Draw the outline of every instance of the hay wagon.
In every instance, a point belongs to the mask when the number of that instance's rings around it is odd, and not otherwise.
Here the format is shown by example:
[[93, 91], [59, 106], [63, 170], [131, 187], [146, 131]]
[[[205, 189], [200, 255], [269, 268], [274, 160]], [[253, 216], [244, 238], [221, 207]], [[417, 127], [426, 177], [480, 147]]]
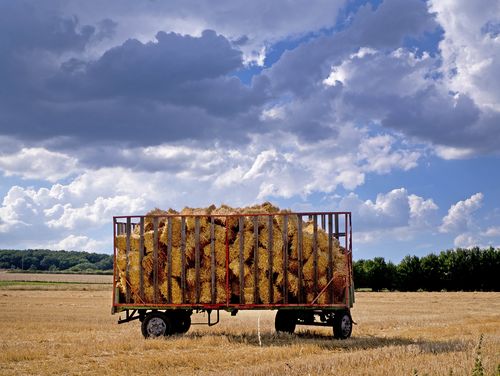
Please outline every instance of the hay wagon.
[[112, 314], [124, 312], [118, 324], [140, 319], [143, 337], [155, 337], [187, 332], [191, 325], [191, 313], [206, 312], [207, 321], [201, 324], [212, 326], [219, 322], [221, 309], [235, 315], [240, 310], [276, 310], [275, 327], [277, 331], [293, 333], [297, 325], [332, 326], [334, 337], [343, 339], [351, 336], [352, 324], [350, 309], [354, 302], [354, 290], [352, 276], [352, 233], [350, 212], [307, 212], [267, 211], [253, 210], [235, 214], [230, 211], [213, 208], [209, 211], [192, 209], [187, 211], [151, 213], [140, 216], [113, 216], [114, 232], [114, 269]]

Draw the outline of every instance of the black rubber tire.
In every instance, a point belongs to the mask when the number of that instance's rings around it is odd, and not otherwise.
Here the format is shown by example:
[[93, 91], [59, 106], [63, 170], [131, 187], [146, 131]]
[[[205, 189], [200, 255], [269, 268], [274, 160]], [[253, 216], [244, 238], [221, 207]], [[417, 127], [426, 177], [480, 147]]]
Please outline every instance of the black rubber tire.
[[174, 311], [169, 313], [172, 323], [172, 333], [184, 334], [188, 331], [191, 325], [191, 315], [189, 311], [182, 310], [180, 311]]
[[145, 317], [141, 325], [141, 329], [142, 333], [145, 338], [156, 338], [164, 336], [172, 335], [172, 328], [171, 319], [165, 314], [161, 312], [149, 312]]
[[339, 311], [335, 313], [333, 324], [333, 332], [334, 338], [339, 339], [346, 339], [351, 336], [353, 323], [349, 311]]
[[293, 334], [295, 330], [297, 322], [297, 315], [295, 311], [289, 310], [278, 310], [276, 314], [275, 321], [275, 328], [277, 332], [285, 332], [291, 334]]
[[182, 334], [186, 333], [190, 329], [191, 323], [191, 316], [188, 312], [180, 316], [179, 324], [179, 328], [178, 333]]

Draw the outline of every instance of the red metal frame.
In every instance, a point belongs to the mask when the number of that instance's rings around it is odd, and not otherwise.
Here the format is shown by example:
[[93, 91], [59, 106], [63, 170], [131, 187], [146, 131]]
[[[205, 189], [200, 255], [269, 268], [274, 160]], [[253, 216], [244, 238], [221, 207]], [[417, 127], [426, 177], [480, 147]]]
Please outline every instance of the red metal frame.
[[[184, 308], [204, 310], [212, 309], [219, 310], [235, 310], [293, 308], [316, 309], [342, 309], [349, 308], [351, 304], [349, 290], [352, 284], [352, 231], [351, 212], [288, 212], [286, 213], [258, 213], [240, 214], [214, 215], [212, 216], [221, 218], [246, 217], [288, 215], [299, 215], [303, 217], [310, 216], [333, 215], [344, 216], [345, 224], [344, 229], [346, 259], [348, 270], [348, 275], [345, 290], [345, 303], [325, 304], [318, 304], [314, 303], [300, 304], [293, 303], [289, 304], [258, 304], [252, 303], [238, 304], [230, 303], [229, 264], [229, 255], [228, 221], [226, 220], [225, 246], [226, 250], [226, 303], [216, 303], [218, 304], [204, 303], [158, 304], [116, 303], [116, 288], [117, 276], [116, 255], [117, 253], [116, 242], [118, 219], [150, 217], [158, 217], [165, 218], [174, 217], [178, 218], [187, 217], [206, 216], [210, 217], [211, 215], [173, 214], [145, 215], [113, 216], [113, 244], [114, 252], [112, 306], [112, 312], [115, 313], [128, 309], [169, 309]], [[323, 293], [327, 290], [324, 288], [313, 302]]]

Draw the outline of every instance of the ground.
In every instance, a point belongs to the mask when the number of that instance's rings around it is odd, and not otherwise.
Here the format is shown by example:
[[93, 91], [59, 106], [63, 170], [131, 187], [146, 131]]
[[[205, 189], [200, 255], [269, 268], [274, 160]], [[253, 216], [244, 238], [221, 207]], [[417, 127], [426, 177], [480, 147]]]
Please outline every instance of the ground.
[[[235, 318], [226, 313], [221, 315], [221, 324], [210, 328], [200, 325], [194, 325], [186, 335], [152, 340], [142, 339], [138, 321], [121, 325], [116, 324], [117, 315], [111, 316], [111, 287], [106, 279], [90, 276], [67, 283], [50, 283], [50, 276], [42, 283], [5, 282], [10, 277], [0, 272], [0, 375], [98, 374], [103, 375], [161, 374], [190, 375], [194, 374], [303, 375], [333, 374], [346, 375], [471, 375], [477, 355], [477, 344], [482, 333], [481, 361], [487, 375], [496, 375], [500, 366], [500, 293], [446, 293], [405, 293], [389, 292], [377, 293], [365, 292], [357, 294], [353, 317], [356, 322], [351, 340], [333, 340], [330, 328], [299, 327], [295, 335], [275, 334], [274, 329], [274, 312], [240, 312]], [[198, 314], [193, 316], [193, 322], [204, 322], [205, 316]]]

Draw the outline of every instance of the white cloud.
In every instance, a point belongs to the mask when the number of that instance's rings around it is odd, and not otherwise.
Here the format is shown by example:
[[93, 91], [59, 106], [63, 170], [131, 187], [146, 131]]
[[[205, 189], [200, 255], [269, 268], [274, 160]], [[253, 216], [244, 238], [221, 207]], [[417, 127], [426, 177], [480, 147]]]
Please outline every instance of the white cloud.
[[495, 0], [485, 0], [480, 2], [447, 0], [431, 0], [430, 10], [437, 13], [437, 18], [444, 30], [444, 38], [440, 44], [440, 48], [444, 63], [443, 67], [451, 89], [458, 92], [464, 92], [471, 96], [478, 105], [492, 108], [500, 112], [500, 77], [498, 73], [500, 69], [500, 37], [489, 30], [488, 25], [497, 25], [500, 21], [500, 3]]
[[436, 154], [440, 157], [446, 160], [465, 159], [469, 158], [475, 154], [474, 150], [470, 148], [462, 148], [443, 146], [438, 146], [435, 147]]
[[103, 46], [94, 47], [101, 51], [104, 46], [109, 46], [133, 37], [145, 42], [150, 41], [159, 30], [172, 31], [197, 36], [205, 29], [214, 29], [234, 40], [244, 52], [246, 63], [262, 64], [266, 46], [271, 43], [286, 38], [302, 36], [306, 33], [334, 26], [337, 12], [347, 2], [343, 0], [320, 0], [313, 4], [305, 0], [291, 2], [279, 0], [272, 1], [258, 0], [250, 2], [229, 0], [205, 3], [197, 1], [173, 1], [151, 5], [130, 0], [124, 3], [91, 1], [83, 4], [79, 1], [66, 1], [63, 5], [65, 13], [71, 16], [77, 13], [82, 22], [93, 23], [107, 17], [118, 22], [116, 34], [112, 41], [103, 41]]
[[[75, 229], [101, 225], [108, 223], [113, 215], [125, 215], [131, 213], [137, 213], [145, 209], [145, 200], [141, 197], [136, 197], [123, 195], [105, 198], [101, 197], [97, 197], [93, 203], [74, 208], [70, 203], [62, 206], [63, 211], [57, 218], [47, 221], [47, 226], [55, 228], [64, 227], [70, 229]], [[53, 216], [55, 211], [50, 210], [45, 214], [48, 216]]]
[[444, 233], [457, 232], [463, 232], [470, 229], [474, 222], [474, 212], [482, 206], [483, 197], [483, 193], [476, 193], [466, 200], [460, 201], [450, 207], [447, 215], [443, 218], [441, 226], [439, 228], [440, 232]]
[[63, 250], [88, 251], [97, 252], [106, 251], [109, 247], [109, 240], [102, 240], [98, 241], [83, 235], [74, 235], [72, 234], [57, 242], [48, 244], [48, 248], [56, 250]]
[[370, 243], [374, 244], [384, 239], [405, 240], [413, 239], [418, 234], [424, 232], [431, 232], [436, 224], [438, 207], [431, 198], [427, 199], [408, 192], [406, 188], [398, 188], [385, 193], [379, 193], [374, 200], [361, 200], [358, 195], [351, 193], [339, 200], [338, 209], [352, 212], [356, 231], [356, 241], [365, 244]]
[[61, 153], [48, 150], [44, 148], [23, 148], [15, 153], [0, 155], [0, 168], [7, 176], [18, 175], [25, 179], [30, 179], [43, 180], [53, 182], [78, 172], [78, 164], [76, 158]]
[[396, 168], [397, 168], [407, 171], [417, 166], [418, 159], [421, 157], [421, 153], [417, 151], [403, 150], [394, 150], [395, 138], [389, 135], [377, 135], [364, 140], [360, 146], [359, 156], [366, 161], [364, 169], [369, 172], [376, 172], [380, 174], [385, 174]]
[[466, 248], [470, 248], [480, 246], [480, 239], [475, 234], [467, 232], [459, 235], [454, 239], [454, 243], [455, 247]]
[[432, 199], [425, 199], [417, 195], [411, 194], [408, 198], [410, 209], [410, 222], [412, 227], [419, 228], [428, 228], [434, 224], [437, 218], [437, 213], [438, 207]]
[[482, 234], [483, 236], [490, 237], [500, 237], [500, 226], [491, 226], [493, 227], [488, 227]]

